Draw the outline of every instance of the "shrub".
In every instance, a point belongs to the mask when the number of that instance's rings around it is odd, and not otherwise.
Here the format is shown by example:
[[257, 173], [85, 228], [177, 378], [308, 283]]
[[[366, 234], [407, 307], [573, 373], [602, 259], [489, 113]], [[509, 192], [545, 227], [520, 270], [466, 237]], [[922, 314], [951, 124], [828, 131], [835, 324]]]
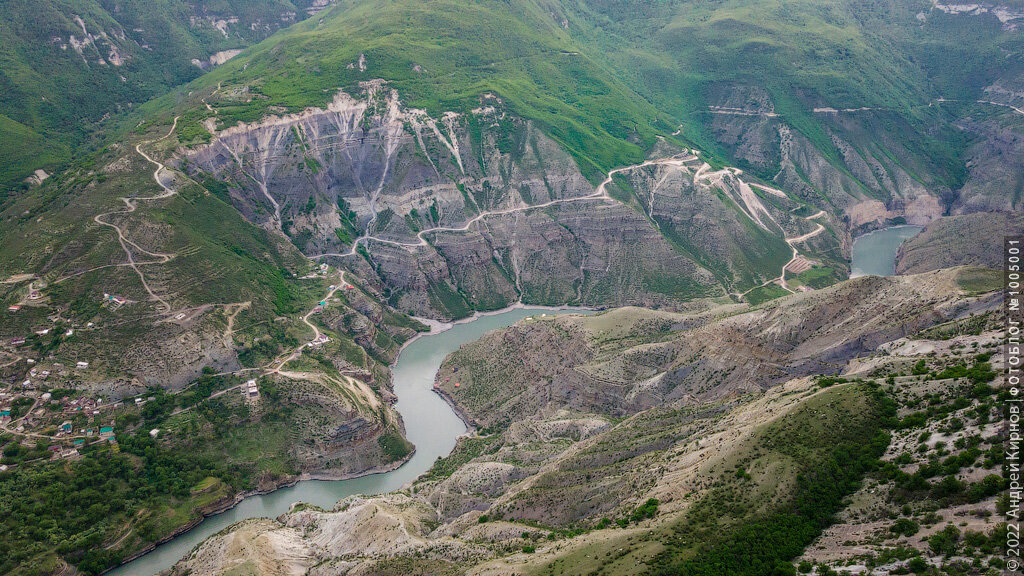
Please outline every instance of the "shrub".
[[960, 536], [960, 530], [955, 526], [951, 524], [940, 531], [934, 534], [928, 538], [928, 544], [933, 553], [940, 555], [950, 556], [956, 553], [959, 544]]
[[925, 360], [921, 359], [916, 363], [912, 369], [912, 375], [924, 375], [928, 373], [928, 368]]
[[657, 499], [651, 498], [637, 508], [631, 516], [630, 520], [635, 523], [639, 522], [645, 519], [653, 518], [657, 514], [659, 502]]
[[894, 523], [889, 529], [892, 533], [909, 537], [915, 534], [919, 531], [919, 525], [912, 520], [905, 518], [901, 518]]

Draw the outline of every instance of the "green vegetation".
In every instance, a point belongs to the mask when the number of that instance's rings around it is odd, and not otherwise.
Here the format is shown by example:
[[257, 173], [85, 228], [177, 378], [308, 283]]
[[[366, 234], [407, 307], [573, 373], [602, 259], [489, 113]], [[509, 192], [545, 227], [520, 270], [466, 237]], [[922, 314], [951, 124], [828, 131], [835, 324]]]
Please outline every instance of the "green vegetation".
[[412, 444], [405, 439], [398, 431], [392, 429], [378, 438], [378, 442], [385, 455], [387, 462], [393, 462], [403, 460], [412, 450]]
[[630, 521], [637, 523], [643, 520], [653, 518], [657, 515], [659, 503], [658, 499], [651, 498], [637, 508], [630, 517]]
[[746, 294], [745, 299], [753, 306], [788, 295], [791, 293], [775, 283], [771, 283], [755, 288]]
[[905, 518], [900, 518], [889, 528], [890, 532], [908, 537], [912, 536], [919, 531], [919, 525], [912, 520]]
[[[832, 132], [865, 143], [809, 111], [817, 104], [883, 109], [867, 126], [899, 143], [897, 151], [872, 149], [916, 177], [955, 186], [965, 177], [958, 157], [968, 142], [947, 133], [952, 123], [932, 100], [936, 94], [970, 98], [1004, 72], [1006, 36], [992, 23], [970, 30], [939, 14], [919, 24], [908, 7], [834, 0], [686, 2], [439, 0], [345, 0], [319, 17], [291, 28], [183, 89], [99, 126], [100, 117], [161, 94], [199, 74], [187, 59], [255, 40], [185, 25], [183, 2], [167, 0], [113, 14], [95, 0], [16, 1], [0, 26], [0, 191], [9, 189], [33, 169], [79, 163], [35, 188], [0, 197], [0, 268], [3, 277], [30, 270], [49, 283], [46, 296], [66, 322], [104, 324], [102, 335], [83, 333], [68, 341], [59, 322], [53, 335], [28, 337], [25, 350], [63, 360], [71, 351], [108, 361], [103, 376], [137, 376], [139, 358], [168, 357], [160, 347], [181, 334], [160, 314], [147, 277], [175, 310], [247, 304], [225, 343], [245, 366], [261, 366], [296, 346], [307, 331], [295, 318], [323, 293], [323, 281], [301, 281], [310, 265], [297, 250], [311, 242], [310, 230], [297, 230], [288, 241], [250, 224], [231, 205], [229, 182], [180, 180], [175, 196], [139, 206], [133, 216], [110, 214], [142, 244], [168, 254], [166, 263], [123, 266], [125, 242], [91, 217], [121, 208], [120, 198], [154, 190], [150, 169], [101, 169], [131, 146], [160, 135], [175, 112], [182, 112], [178, 136], [189, 144], [209, 138], [200, 124], [213, 117], [219, 126], [324, 104], [341, 88], [357, 94], [365, 80], [384, 77], [407, 105], [436, 112], [471, 110], [493, 93], [517, 116], [531, 120], [573, 155], [588, 178], [598, 180], [609, 168], [640, 161], [657, 141], [682, 125], [684, 138], [705, 148], [714, 164], [737, 152], [712, 133], [708, 107], [728, 92], [767, 94], [779, 116], [839, 165]], [[177, 396], [155, 389], [146, 405], [119, 413], [117, 442], [83, 446], [80, 460], [50, 461], [48, 445], [1, 437], [3, 462], [17, 467], [0, 475], [0, 573], [55, 573], [63, 560], [92, 575], [194, 519], [203, 510], [261, 481], [275, 481], [296, 473], [295, 431], [325, 418], [290, 396], [304, 391], [261, 380], [259, 389], [271, 402], [258, 412], [217, 392], [238, 383], [210, 371]], [[892, 425], [903, 431], [940, 421], [944, 432], [963, 430], [963, 411], [995, 393], [988, 383], [997, 376], [985, 356], [968, 363], [919, 362], [909, 369], [922, 380], [955, 380], [967, 388], [955, 401], [929, 397], [896, 424], [891, 403], [870, 385], [824, 376], [806, 406], [758, 430], [758, 438], [672, 528], [651, 568], [652, 574], [757, 574], [793, 570], [789, 562], [822, 530], [868, 472], [893, 484], [899, 502], [967, 503], [990, 498], [1004, 487], [998, 475], [968, 483], [956, 477], [960, 470], [1001, 458], [978, 438], [951, 455], [939, 448], [911, 474], [878, 462]], [[595, 452], [577, 455], [492, 513], [537, 522], [537, 515], [575, 535], [577, 519], [609, 514], [622, 526], [657, 517], [660, 503], [654, 498], [633, 507], [639, 486], [633, 472], [681, 441], [694, 412], [665, 408], [639, 415], [595, 442]], [[727, 242], [713, 258], [679, 227], [656, 220], [669, 241], [731, 288], [751, 287], [784, 264], [789, 252], [783, 241], [740, 218], [740, 228], [755, 243]], [[407, 333], [424, 327], [385, 307], [359, 302], [387, 325], [365, 343], [339, 328], [326, 352], [304, 354], [289, 366], [335, 373], [329, 353], [378, 374]], [[506, 304], [500, 290], [429, 280], [430, 304], [455, 318]], [[51, 34], [62, 40], [85, 25], [90, 31], [131, 31], [156, 49], [128, 53], [125, 67], [95, 65], [99, 58], [114, 60], [110, 43], [58, 52]], [[473, 438], [430, 470], [424, 480], [440, 480], [495, 445], [491, 438]], [[993, 543], [950, 526], [928, 537], [931, 550], [940, 555]], [[706, 288], [674, 276], [647, 274], [642, 281], [655, 292], [679, 298], [711, 294]], [[526, 147], [524, 123], [503, 117], [494, 132], [496, 150], [516, 156]], [[459, 400], [482, 406], [511, 391], [466, 380]], [[390, 462], [408, 457], [412, 446], [389, 426], [376, 446]], [[964, 292], [984, 292], [999, 286], [996, 272], [971, 270], [957, 279]], [[360, 233], [355, 214], [341, 199], [337, 242], [350, 245]], [[841, 273], [827, 265], [798, 274], [793, 282], [815, 288], [830, 285]], [[4, 334], [26, 334], [47, 315], [41, 307], [5, 321]], [[409, 214], [405, 223], [414, 232], [442, 217], [437, 202]], [[557, 517], [524, 504], [568, 496], [576, 507]], [[982, 330], [992, 318], [971, 318], [941, 327], [944, 335]], [[750, 291], [746, 299], [755, 306], [788, 293], [770, 283]], [[922, 524], [908, 517], [895, 520], [889, 533], [912, 536]], [[263, 0], [246, 18], [270, 9], [300, 9], [304, 4]], [[626, 178], [616, 178], [611, 194], [635, 206]], [[101, 298], [106, 291], [129, 296], [132, 303], [117, 311]], [[475, 199], [491, 204], [502, 191], [485, 181]], [[209, 334], [220, 336], [223, 308], [209, 312]], [[601, 501], [586, 499], [591, 477], [603, 478]], [[11, 404], [12, 417], [22, 417], [34, 403], [22, 397]], [[321, 173], [320, 161], [303, 154], [305, 176]], [[500, 429], [522, 414], [499, 412], [490, 423]], [[378, 215], [378, 226], [401, 225], [387, 209]], [[494, 257], [494, 279], [508, 280], [501, 257]], [[297, 201], [307, 215], [317, 209], [317, 196]], [[589, 286], [590, 292], [620, 295], [612, 285]], [[774, 172], [778, 158], [754, 169], [759, 175]], [[210, 97], [217, 114], [203, 112], [200, 97]], [[551, 341], [569, 345], [575, 335], [554, 334]], [[394, 570], [430, 564], [395, 560]], [[4, 288], [4, 303], [20, 299], [14, 288]], [[325, 323], [337, 327], [347, 321], [340, 312]], [[105, 138], [118, 147], [92, 150]], [[978, 406], [977, 422], [992, 418]], [[374, 265], [365, 245], [357, 253]], [[351, 64], [365, 57], [367, 72]]]
[[[295, 444], [320, 441], [330, 430], [331, 415], [320, 402], [309, 403], [310, 394], [323, 395], [319, 387], [304, 388], [302, 382], [289, 382], [287, 386], [264, 377], [259, 385], [263, 400], [257, 408], [245, 403], [235, 392], [211, 398], [212, 394], [239, 385], [240, 377], [215, 375], [208, 369], [181, 393], [172, 395], [159, 388], [150, 389], [141, 408], [129, 403], [116, 413], [116, 442], [90, 440], [78, 446], [81, 459], [51, 460], [47, 441], [27, 449], [11, 436], [1, 437], [2, 463], [13, 467], [0, 475], [0, 506], [5, 512], [5, 521], [0, 529], [0, 571], [6, 574], [45, 574], [60, 558], [88, 574], [97, 574], [147, 544], [158, 541], [214, 507], [229, 503], [236, 493], [295, 477], [303, 463], [294, 451]], [[385, 462], [402, 460], [413, 447], [392, 427], [377, 439]], [[151, 429], [160, 429], [157, 439], [148, 434]]]
[[[176, 334], [205, 334], [219, 339], [231, 306], [237, 307], [230, 339], [243, 366], [261, 366], [298, 345], [307, 333], [296, 317], [323, 296], [328, 279], [300, 280], [311, 265], [288, 243], [248, 222], [227, 201], [227, 185], [213, 180], [183, 184], [172, 198], [139, 204], [133, 216], [118, 221], [138, 244], [174, 255], [167, 263], [142, 269], [148, 278], [174, 307], [202, 309], [197, 332], [182, 332], [159, 321], [134, 271], [109, 264], [126, 258], [113, 230], [92, 225], [90, 215], [110, 211], [122, 195], [145, 195], [156, 186], [148, 169], [98, 176], [90, 170], [111, 160], [112, 152], [103, 152], [79, 170], [65, 172], [17, 198], [0, 212], [0, 265], [5, 277], [15, 271], [38, 270], [50, 285], [46, 288], [47, 305], [62, 308], [64, 320], [45, 336], [32, 335], [32, 327], [44, 320], [49, 308], [41, 307], [3, 322], [3, 337], [30, 334], [25, 350], [57, 359], [94, 358], [94, 368], [113, 376], [135, 375], [145, 368], [131, 362], [166, 356], [167, 345], [178, 341]], [[259, 483], [275, 482], [296, 474], [302, 462], [292, 453], [296, 439], [324, 437], [325, 405], [308, 402], [309, 394], [324, 394], [323, 390], [304, 390], [299, 382], [285, 386], [262, 380], [259, 389], [267, 402], [254, 412], [235, 393], [211, 397], [241, 380], [205, 372], [177, 395], [153, 388], [141, 410], [131, 406], [117, 412], [117, 444], [97, 443], [79, 448], [81, 460], [50, 461], [49, 442], [24, 446], [11, 437], [0, 438], [4, 464], [14, 467], [0, 475], [0, 506], [7, 518], [0, 533], [0, 572], [18, 574], [51, 573], [62, 559], [93, 574], [196, 519], [204, 511]], [[338, 355], [380, 377], [402, 334], [424, 327], [400, 313], [382, 308], [379, 333], [365, 351], [342, 331], [331, 341], [357, 350]], [[403, 458], [411, 447], [393, 430], [371, 457]], [[106, 291], [135, 301], [118, 308], [103, 300]], [[32, 398], [22, 398], [11, 405], [16, 417], [31, 406]], [[71, 339], [64, 334], [66, 326], [84, 327], [90, 321], [97, 330], [77, 330]], [[352, 313], [352, 309], [328, 306], [328, 314]], [[20, 297], [4, 285], [2, 299]], [[148, 433], [153, 427], [162, 430], [155, 441]], [[47, 263], [47, 252], [64, 255]], [[136, 261], [149, 260], [136, 251]]]
[[[27, 456], [16, 442], [3, 441], [5, 464], [23, 464], [0, 475], [0, 505], [5, 511], [5, 521], [0, 529], [0, 572], [19, 574], [46, 573], [45, 566], [52, 566], [56, 554], [90, 575], [110, 567], [141, 544], [164, 538], [181, 525], [197, 517], [200, 510], [231, 497], [235, 492], [253, 488], [261, 473], [279, 475], [296, 473], [285, 446], [288, 437], [283, 427], [273, 423], [288, 418], [290, 408], [273, 408], [261, 415], [262, 423], [253, 422], [246, 406], [226, 403], [221, 399], [198, 400], [233, 382], [206, 374], [195, 383], [187, 395], [171, 396], [158, 389], [149, 391], [154, 397], [140, 409], [129, 409], [117, 420], [117, 444], [93, 443], [80, 446], [81, 460], [45, 462], [26, 467]], [[170, 440], [154, 440], [147, 431], [159, 427]], [[170, 416], [174, 407], [194, 407], [193, 411]], [[117, 546], [104, 546], [124, 535]]]
[[800, 408], [759, 430], [750, 450], [751, 469], [759, 463], [773, 462], [773, 468], [781, 464], [795, 479], [795, 486], [781, 498], [781, 503], [765, 505], [756, 501], [759, 488], [763, 483], [780, 481], [754, 474], [751, 481], [743, 474], [717, 484], [674, 529], [674, 535], [665, 543], [666, 548], [651, 564], [650, 573], [659, 575], [742, 574], [768, 574], [798, 555], [833, 520], [833, 516], [843, 505], [843, 498], [858, 488], [862, 475], [876, 467], [890, 439], [883, 429], [891, 423], [896, 406], [879, 391], [860, 384], [831, 388], [804, 403]]
[[1002, 288], [1003, 284], [1003, 279], [1001, 271], [982, 268], [966, 268], [960, 272], [957, 278], [958, 285], [966, 292], [971, 293], [985, 293]]
[[[110, 127], [102, 121], [104, 115], [124, 111], [198, 77], [203, 72], [190, 61], [204, 60], [217, 51], [244, 47], [268, 36], [271, 29], [287, 24], [281, 17], [286, 11], [301, 17], [310, 0], [227, 0], [215, 3], [198, 3], [193, 0], [156, 0], [112, 6], [101, 0], [12, 0], [5, 3], [0, 25], [0, 126], [0, 198], [35, 169], [44, 168], [52, 172], [71, 161], [79, 150], [88, 151], [94, 131]], [[213, 21], [236, 19], [224, 34], [213, 25]]]
[[[295, 112], [309, 106], [323, 106], [339, 87], [357, 93], [357, 83], [368, 78], [386, 78], [399, 92], [407, 104], [435, 113], [478, 107], [481, 93], [498, 94], [515, 114], [536, 121], [579, 160], [584, 172], [596, 180], [609, 168], [639, 161], [658, 133], [671, 132], [672, 123], [624, 83], [615, 79], [598, 61], [584, 55], [571, 34], [560, 27], [548, 8], [533, 2], [510, 4], [494, 0], [476, 2], [441, 0], [425, 4], [408, 0], [378, 1], [347, 2], [345, 8], [326, 13], [324, 24], [306, 21], [256, 47], [248, 56], [233, 60], [201, 79], [201, 86], [244, 85], [264, 98], [219, 107], [218, 119], [226, 123], [259, 119], [274, 104]], [[348, 65], [365, 56], [367, 73]]]
[[787, 280], [791, 286], [797, 286], [804, 285], [814, 289], [821, 289], [829, 286], [843, 279], [839, 271], [827, 266], [815, 266], [810, 269], [804, 271], [792, 278]]
[[497, 436], [488, 436], [486, 437], [468, 437], [460, 439], [453, 452], [446, 457], [438, 459], [429, 470], [419, 478], [419, 482], [428, 482], [434, 480], [442, 480], [452, 475], [458, 468], [482, 454], [498, 440]]

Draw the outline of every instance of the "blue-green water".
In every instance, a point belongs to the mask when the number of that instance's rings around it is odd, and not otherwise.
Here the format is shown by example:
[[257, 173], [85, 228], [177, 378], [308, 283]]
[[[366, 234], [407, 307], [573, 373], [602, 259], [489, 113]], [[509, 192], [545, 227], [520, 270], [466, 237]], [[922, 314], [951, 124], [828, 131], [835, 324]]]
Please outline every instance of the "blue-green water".
[[851, 262], [851, 278], [868, 275], [890, 276], [895, 274], [895, 259], [900, 246], [907, 240], [918, 234], [923, 229], [917, 226], [903, 225], [875, 231], [859, 237], [854, 241]]
[[172, 566], [205, 539], [236, 522], [255, 517], [275, 517], [287, 512], [293, 502], [305, 502], [329, 509], [340, 499], [356, 494], [374, 494], [397, 490], [430, 468], [436, 458], [448, 455], [454, 447], [458, 437], [467, 431], [465, 425], [445, 401], [432, 391], [433, 380], [444, 358], [463, 344], [476, 340], [489, 331], [509, 326], [528, 316], [547, 315], [585, 312], [577, 310], [554, 310], [522, 308], [479, 317], [469, 322], [458, 324], [441, 333], [422, 336], [405, 347], [393, 368], [394, 391], [399, 399], [395, 407], [402, 416], [405, 425], [407, 438], [417, 446], [414, 456], [399, 468], [391, 472], [338, 481], [303, 481], [293, 486], [264, 495], [247, 498], [230, 510], [208, 518], [191, 530], [158, 547], [151, 552], [108, 573], [112, 576], [151, 576]]

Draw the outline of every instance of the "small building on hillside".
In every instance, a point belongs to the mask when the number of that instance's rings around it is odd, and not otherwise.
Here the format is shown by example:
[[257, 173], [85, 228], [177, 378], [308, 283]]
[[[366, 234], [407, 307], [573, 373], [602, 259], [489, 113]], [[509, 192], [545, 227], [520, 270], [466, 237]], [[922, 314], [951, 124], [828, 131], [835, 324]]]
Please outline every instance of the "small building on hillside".
[[256, 379], [250, 379], [241, 388], [243, 397], [246, 401], [255, 402], [259, 400], [260, 396], [258, 385]]

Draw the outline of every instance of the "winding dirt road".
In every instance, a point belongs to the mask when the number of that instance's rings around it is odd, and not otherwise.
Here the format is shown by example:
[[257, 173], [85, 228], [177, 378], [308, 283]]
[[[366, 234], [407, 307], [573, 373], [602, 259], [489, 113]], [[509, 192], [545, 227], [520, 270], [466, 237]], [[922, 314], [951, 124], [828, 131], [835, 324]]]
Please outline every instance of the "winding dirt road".
[[[740, 295], [744, 297], [754, 290], [768, 285], [774, 283], [791, 293], [795, 292], [786, 286], [785, 279], [786, 269], [798, 259], [799, 253], [795, 244], [805, 241], [818, 235], [825, 230], [825, 226], [815, 221], [816, 228], [811, 232], [795, 237], [787, 237], [785, 240], [792, 250], [792, 258], [784, 264], [778, 277], [753, 288]], [[819, 210], [819, 212], [803, 219], [810, 221], [828, 215], [823, 210]]]
[[371, 241], [406, 248], [413, 248], [429, 246], [424, 235], [445, 232], [466, 232], [476, 223], [488, 217], [512, 214], [543, 208], [558, 204], [596, 200], [614, 201], [607, 192], [607, 185], [612, 182], [614, 175], [633, 170], [653, 165], [681, 165], [693, 159], [683, 158], [683, 154], [672, 157], [654, 160], [649, 160], [639, 164], [622, 167], [611, 170], [604, 181], [599, 184], [594, 193], [582, 196], [552, 200], [548, 202], [499, 210], [484, 211], [467, 221], [464, 225], [456, 227], [436, 227], [423, 230], [416, 234], [417, 242], [403, 242], [376, 237], [368, 233], [361, 236], [354, 241], [350, 250], [344, 253], [328, 253], [312, 256], [311, 259], [318, 259], [328, 257], [348, 257], [356, 254], [359, 244]]
[[[143, 287], [152, 299], [160, 303], [165, 313], [171, 311], [171, 305], [152, 290], [139, 266], [147, 264], [163, 264], [172, 259], [175, 255], [149, 251], [127, 238], [120, 226], [104, 220], [105, 216], [129, 214], [136, 210], [138, 201], [144, 201], [164, 199], [175, 195], [176, 191], [165, 184], [159, 179], [160, 172], [166, 169], [165, 165], [151, 157], [142, 150], [142, 143], [138, 143], [135, 148], [136, 152], [148, 162], [157, 166], [153, 174], [153, 180], [164, 190], [161, 194], [145, 197], [121, 197], [127, 209], [114, 211], [96, 215], [93, 220], [98, 224], [112, 228], [117, 234], [118, 240], [128, 259], [127, 265], [131, 267], [139, 277]], [[136, 262], [135, 257], [129, 246], [139, 252], [157, 259], [149, 262]], [[176, 128], [179, 117], [175, 117], [171, 128], [167, 134], [160, 138], [146, 143], [151, 144], [161, 141], [171, 136]]]
[[[306, 343], [300, 345], [284, 358], [270, 363], [265, 369], [265, 373], [281, 373], [281, 369], [289, 362], [297, 358], [301, 355], [302, 350], [312, 342], [320, 338], [321, 334], [320, 328], [308, 320], [314, 313], [318, 312], [319, 304], [302, 316], [301, 321], [311, 328], [314, 333], [313, 339]], [[329, 290], [325, 296], [319, 301], [326, 302], [339, 290], [346, 284], [344, 271], [340, 271], [339, 278], [339, 283]], [[270, 366], [276, 363], [277, 365], [271, 368]]]

